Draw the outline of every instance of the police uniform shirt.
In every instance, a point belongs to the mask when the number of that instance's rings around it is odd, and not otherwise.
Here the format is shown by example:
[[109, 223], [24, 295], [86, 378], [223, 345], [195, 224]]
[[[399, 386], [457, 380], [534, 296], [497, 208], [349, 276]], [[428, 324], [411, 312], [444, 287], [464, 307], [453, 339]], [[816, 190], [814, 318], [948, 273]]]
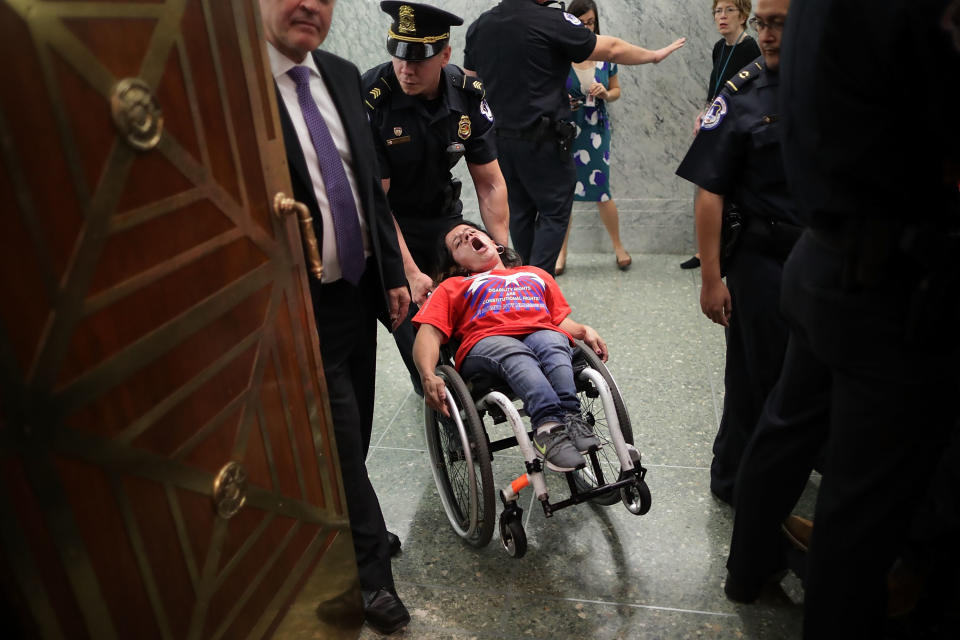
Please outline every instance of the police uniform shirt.
[[542, 115], [556, 120], [569, 118], [570, 112], [565, 83], [572, 62], [582, 62], [594, 51], [597, 36], [571, 14], [528, 0], [503, 0], [500, 4], [482, 14], [467, 30], [464, 63], [465, 68], [475, 71], [483, 79], [487, 89], [487, 97], [494, 109], [500, 126], [513, 129], [523, 129], [535, 125]]
[[391, 61], [365, 72], [363, 80], [381, 176], [391, 180], [388, 196], [393, 213], [399, 217], [435, 217], [441, 214], [445, 188], [451, 180], [447, 149], [452, 143], [463, 143], [466, 161], [473, 164], [486, 164], [497, 158], [493, 113], [483, 97], [483, 86], [477, 78], [466, 76], [454, 65], [445, 66], [440, 77], [440, 96], [434, 108], [429, 108], [427, 102], [419, 96], [407, 96], [399, 87]]
[[675, 174], [706, 190], [730, 198], [748, 215], [795, 225], [800, 225], [794, 204], [789, 194], [780, 152], [779, 75], [765, 69], [761, 57], [745, 67], [728, 82], [706, 112], [699, 132]]

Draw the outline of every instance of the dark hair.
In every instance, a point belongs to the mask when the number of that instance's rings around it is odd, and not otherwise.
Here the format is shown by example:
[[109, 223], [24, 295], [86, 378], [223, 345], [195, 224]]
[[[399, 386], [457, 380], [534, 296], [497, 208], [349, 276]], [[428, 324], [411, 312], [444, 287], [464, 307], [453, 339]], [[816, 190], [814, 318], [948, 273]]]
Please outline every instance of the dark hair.
[[601, 34], [599, 22], [599, 12], [596, 4], [594, 0], [573, 0], [567, 8], [567, 12], [579, 18], [587, 12], [592, 10], [595, 15], [594, 33], [597, 35]]
[[[466, 225], [472, 227], [490, 237], [489, 233], [481, 226], [468, 220], [453, 221], [438, 237], [437, 252], [437, 273], [429, 275], [438, 283], [449, 277], [469, 275], [471, 274], [456, 263], [445, 241], [449, 232], [459, 225]], [[505, 267], [515, 267], [523, 265], [519, 255], [512, 249], [504, 246], [500, 257]]]

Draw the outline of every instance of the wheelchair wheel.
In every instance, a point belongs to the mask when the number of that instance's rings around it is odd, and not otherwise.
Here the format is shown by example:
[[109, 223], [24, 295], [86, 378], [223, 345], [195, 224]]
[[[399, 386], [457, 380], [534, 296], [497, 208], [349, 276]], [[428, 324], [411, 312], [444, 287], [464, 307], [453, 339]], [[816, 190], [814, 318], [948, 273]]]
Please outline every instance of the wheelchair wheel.
[[[596, 454], [605, 483], [617, 480], [620, 474], [620, 463], [613, 446], [609, 431], [607, 416], [599, 392], [591, 382], [580, 380], [578, 375], [577, 383], [578, 395], [584, 420], [593, 427], [602, 447]], [[631, 423], [618, 387], [608, 369], [592, 349], [581, 341], [577, 341], [578, 351], [574, 357], [575, 371], [580, 371], [582, 363], [597, 371], [610, 388], [613, 402], [622, 434], [626, 443], [631, 446], [634, 442]], [[599, 485], [590, 460], [587, 466], [574, 473], [574, 481], [580, 491], [590, 490]], [[618, 490], [611, 490], [590, 500], [595, 504], [606, 506], [614, 505], [622, 499]]]
[[645, 481], [641, 480], [634, 486], [627, 486], [620, 489], [620, 497], [624, 505], [629, 511], [635, 515], [645, 515], [651, 507], [652, 503], [652, 499], [650, 491]]
[[522, 523], [518, 518], [510, 517], [506, 517], [502, 514], [499, 521], [499, 530], [502, 545], [511, 557], [518, 559], [525, 555], [527, 548], [527, 540]]
[[425, 423], [426, 437], [434, 477], [445, 511], [454, 530], [472, 546], [482, 547], [488, 544], [492, 536], [495, 523], [495, 493], [486, 435], [470, 394], [455, 368], [441, 364], [437, 369], [437, 375], [442, 378], [457, 408], [457, 413], [464, 432], [463, 438], [454, 417], [448, 418], [425, 405]]

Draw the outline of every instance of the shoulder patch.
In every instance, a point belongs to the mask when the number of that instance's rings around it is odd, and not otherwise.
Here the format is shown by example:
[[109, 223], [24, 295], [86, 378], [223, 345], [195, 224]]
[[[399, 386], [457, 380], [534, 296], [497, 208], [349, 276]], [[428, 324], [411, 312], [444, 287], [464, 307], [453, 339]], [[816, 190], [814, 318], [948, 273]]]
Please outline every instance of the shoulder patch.
[[482, 98], [480, 105], [480, 111], [491, 123], [494, 122], [494, 117], [493, 113], [486, 100]]
[[564, 11], [563, 14], [564, 17], [567, 21], [576, 26], [582, 26], [583, 23], [575, 16], [571, 14]]
[[449, 65], [447, 69], [447, 73], [452, 85], [458, 88], [465, 90], [469, 93], [477, 94], [481, 99], [485, 97], [485, 89], [482, 82], [478, 77], [467, 75], [457, 67], [453, 65]]
[[701, 122], [701, 130], [712, 130], [719, 126], [726, 114], [728, 109], [726, 100], [723, 95], [718, 96], [707, 110]]
[[363, 99], [365, 103], [371, 111], [375, 110], [380, 103], [389, 95], [392, 89], [388, 80], [386, 77], [380, 76], [373, 85], [367, 92]]
[[753, 61], [734, 75], [731, 79], [727, 81], [725, 85], [732, 93], [736, 93], [752, 80], [760, 75], [760, 74], [766, 67], [757, 61]]

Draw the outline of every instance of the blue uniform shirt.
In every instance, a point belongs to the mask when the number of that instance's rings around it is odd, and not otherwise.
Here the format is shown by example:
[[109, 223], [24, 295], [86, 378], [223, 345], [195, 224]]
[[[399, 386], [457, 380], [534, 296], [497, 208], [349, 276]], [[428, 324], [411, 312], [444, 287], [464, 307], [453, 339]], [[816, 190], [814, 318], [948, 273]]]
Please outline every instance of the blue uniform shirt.
[[388, 197], [393, 213], [399, 217], [438, 217], [452, 211], [441, 211], [445, 190], [452, 178], [447, 150], [451, 143], [463, 143], [466, 161], [473, 164], [485, 164], [497, 159], [493, 112], [485, 102], [483, 86], [477, 78], [465, 76], [454, 64], [444, 67], [440, 77], [441, 95], [431, 109], [421, 97], [405, 95], [398, 85], [391, 61], [368, 70], [363, 77], [367, 105], [381, 176], [391, 181]]
[[565, 83], [571, 62], [582, 62], [594, 51], [597, 37], [575, 17], [558, 9], [538, 4], [533, 0], [503, 0], [497, 6], [485, 12], [471, 24], [467, 32], [464, 59], [464, 67], [478, 73], [487, 87], [487, 96], [497, 116], [499, 126], [514, 129], [524, 129], [537, 123], [542, 115], [554, 120], [569, 119], [570, 112]]
[[781, 153], [781, 125], [779, 113], [779, 75], [765, 69], [761, 57], [745, 67], [729, 81], [708, 109], [698, 133], [676, 173], [706, 190], [731, 199], [748, 215], [800, 226], [795, 205], [788, 191]]

